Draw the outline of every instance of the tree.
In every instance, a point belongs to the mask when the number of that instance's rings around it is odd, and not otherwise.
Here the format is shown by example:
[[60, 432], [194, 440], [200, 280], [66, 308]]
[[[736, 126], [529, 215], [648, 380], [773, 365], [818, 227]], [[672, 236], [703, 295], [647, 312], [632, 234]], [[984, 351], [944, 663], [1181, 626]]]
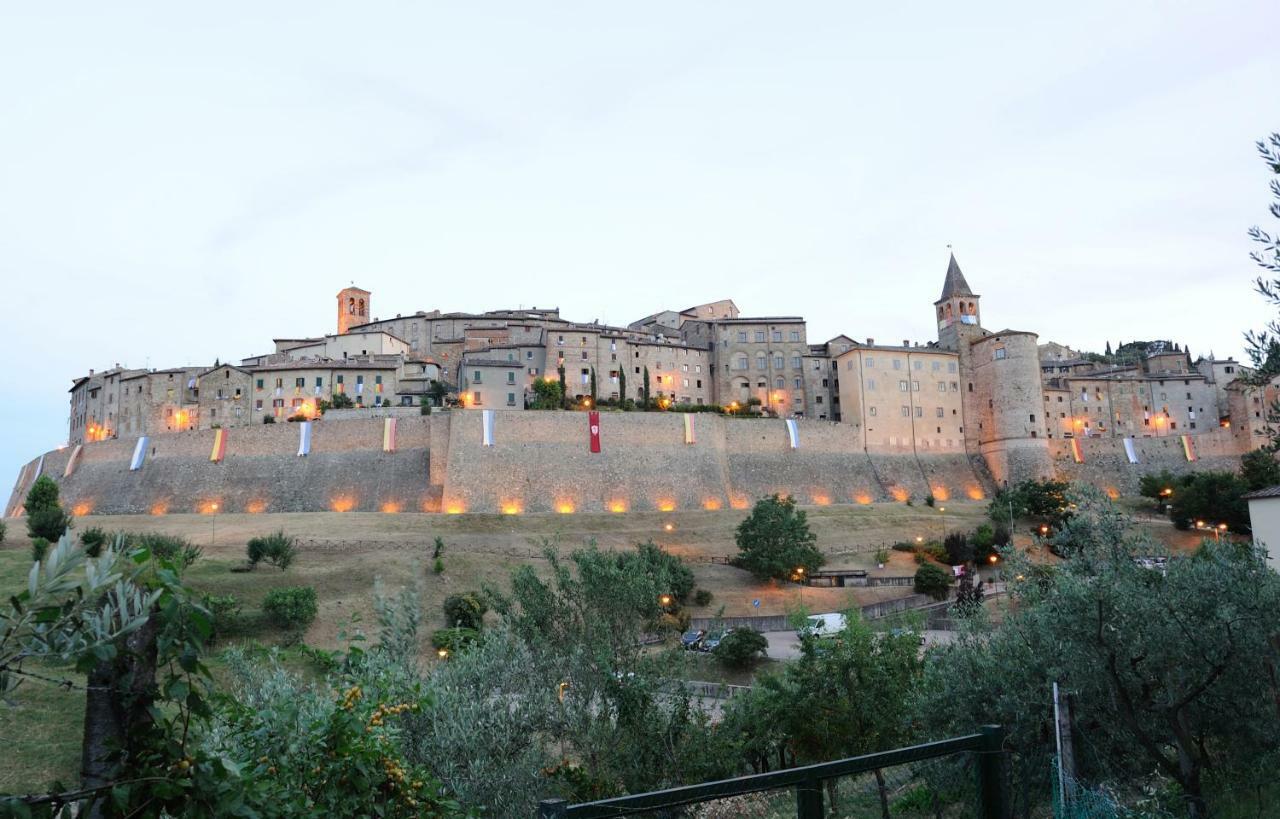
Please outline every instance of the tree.
[[1044, 522], [1056, 528], [1070, 515], [1069, 503], [1066, 496], [1070, 487], [1067, 482], [1049, 479], [1039, 480], [1031, 479], [1022, 481], [1014, 486], [997, 491], [989, 507], [989, 517], [995, 522], [1008, 522], [1011, 512], [1015, 519], [1029, 518]]
[[914, 589], [917, 594], [925, 594], [937, 600], [944, 600], [948, 596], [951, 586], [951, 578], [948, 572], [936, 564], [927, 561], [919, 567], [914, 577]]
[[1141, 496], [1151, 499], [1162, 505], [1169, 503], [1179, 487], [1184, 484], [1188, 476], [1177, 476], [1167, 469], [1163, 469], [1158, 473], [1143, 474], [1140, 478], [1139, 487]]
[[443, 382], [439, 380], [432, 380], [428, 388], [428, 395], [435, 406], [443, 406], [449, 392], [448, 386]]
[[589, 378], [590, 398], [594, 405], [598, 400], [597, 381], [595, 368], [591, 366]]
[[916, 717], [929, 734], [969, 730], [986, 721], [1008, 726], [1008, 747], [1025, 760], [1047, 759], [1054, 752], [1053, 707], [1045, 693], [1055, 681], [1072, 699], [1075, 722], [1089, 727], [1089, 752], [1081, 775], [1096, 781], [1125, 782], [1153, 768], [1177, 784], [1191, 817], [1205, 816], [1204, 772], [1211, 767], [1225, 775], [1268, 747], [1280, 729], [1271, 638], [1280, 631], [1280, 576], [1266, 569], [1263, 549], [1254, 545], [1207, 541], [1198, 556], [1172, 556], [1161, 570], [1138, 559], [1163, 554], [1162, 548], [1096, 492], [1078, 502], [1079, 512], [1058, 534], [1069, 545], [1056, 571], [1034, 573], [1025, 558], [1011, 554], [1006, 571], [1010, 581], [1013, 602], [1000, 626], [962, 630], [954, 643], [929, 654]]
[[[848, 614], [845, 627], [833, 640], [802, 639], [800, 659], [786, 664], [780, 673], [758, 676], [753, 688], [729, 701], [721, 731], [736, 733], [740, 744], [761, 759], [789, 752], [799, 764], [814, 763], [891, 749], [904, 744], [910, 724], [911, 693], [921, 668], [918, 632], [910, 628], [878, 634], [853, 613]], [[875, 771], [884, 817], [889, 815], [888, 792], [882, 773]], [[829, 810], [837, 814], [837, 780], [828, 780]]]
[[1249, 490], [1242, 477], [1230, 472], [1205, 471], [1191, 474], [1175, 492], [1170, 503], [1169, 513], [1175, 527], [1185, 530], [1199, 522], [1211, 527], [1225, 523], [1231, 531], [1244, 534], [1250, 532], [1248, 507], [1243, 495]]
[[626, 400], [627, 402], [626, 377], [625, 368], [620, 366], [618, 370], [618, 377], [619, 397], [620, 403], [625, 410]]
[[483, 618], [489, 607], [482, 594], [473, 591], [461, 594], [456, 594], [446, 597], [442, 605], [446, 621], [448, 626], [477, 630], [483, 629]]
[[975, 555], [975, 549], [964, 532], [951, 532], [945, 536], [943, 546], [946, 551], [947, 562], [952, 565], [958, 565], [973, 562]]
[[563, 383], [539, 377], [534, 380], [532, 387], [534, 399], [532, 405], [532, 409], [559, 409], [563, 404]]
[[[1252, 372], [1243, 377], [1256, 388], [1265, 388], [1280, 372], [1280, 319], [1271, 319], [1262, 330], [1245, 332], [1247, 352], [1253, 365]], [[1249, 229], [1249, 237], [1260, 247], [1249, 255], [1255, 264], [1266, 272], [1255, 280], [1255, 290], [1273, 307], [1280, 307], [1280, 233], [1271, 233], [1256, 225]], [[1274, 218], [1280, 219], [1280, 131], [1271, 134], [1267, 140], [1256, 142], [1258, 153], [1272, 175], [1269, 186], [1273, 200], [1268, 210]], [[1268, 409], [1267, 424], [1263, 432], [1267, 439], [1267, 446], [1274, 451], [1280, 451], [1280, 402], [1273, 402]]]
[[737, 628], [725, 635], [712, 652], [716, 659], [728, 668], [735, 669], [746, 669], [751, 667], [761, 658], [767, 654], [768, 642], [764, 635], [751, 627]]
[[1248, 490], [1253, 491], [1275, 486], [1280, 484], [1280, 463], [1273, 452], [1264, 448], [1250, 451], [1241, 457], [1241, 476]]
[[335, 409], [349, 409], [355, 406], [354, 402], [349, 395], [344, 392], [339, 392], [332, 395], [331, 406]]
[[975, 585], [974, 579], [975, 573], [967, 571], [960, 577], [957, 587], [955, 601], [952, 607], [953, 611], [963, 616], [970, 616], [980, 609], [985, 595], [984, 585], [980, 579]]
[[28, 534], [32, 538], [40, 537], [52, 542], [58, 541], [70, 526], [70, 519], [61, 506], [59, 500], [59, 489], [57, 483], [47, 475], [42, 475], [36, 479], [28, 493], [24, 506], [27, 517]]
[[643, 379], [641, 387], [641, 397], [643, 408], [650, 409], [651, 399], [650, 374], [647, 365], [643, 369], [642, 375]]
[[559, 389], [561, 402], [559, 407], [562, 409], [566, 408], [568, 399], [567, 395], [566, 374], [564, 360], [560, 359], [557, 369]]
[[816, 537], [809, 528], [805, 511], [797, 509], [794, 499], [775, 494], [756, 502], [751, 513], [736, 528], [736, 541], [739, 551], [736, 563], [760, 579], [788, 579], [800, 568], [807, 573], [819, 568], [825, 560], [815, 545]]
[[427, 395], [420, 396], [419, 405], [420, 415], [430, 415], [431, 411], [431, 402]]

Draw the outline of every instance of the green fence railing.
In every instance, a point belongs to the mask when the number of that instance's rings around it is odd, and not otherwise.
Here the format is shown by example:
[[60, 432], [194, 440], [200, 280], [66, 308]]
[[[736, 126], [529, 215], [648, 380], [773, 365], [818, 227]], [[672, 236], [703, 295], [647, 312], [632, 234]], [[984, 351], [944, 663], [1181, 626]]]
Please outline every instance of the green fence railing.
[[961, 753], [973, 753], [976, 759], [977, 818], [982, 819], [1006, 819], [1007, 809], [1004, 741], [1005, 731], [1000, 725], [982, 726], [979, 733], [873, 754], [777, 771], [573, 805], [562, 799], [541, 800], [538, 807], [537, 819], [599, 819], [667, 809], [748, 794], [794, 788], [797, 819], [824, 819], [824, 783], [829, 780]]

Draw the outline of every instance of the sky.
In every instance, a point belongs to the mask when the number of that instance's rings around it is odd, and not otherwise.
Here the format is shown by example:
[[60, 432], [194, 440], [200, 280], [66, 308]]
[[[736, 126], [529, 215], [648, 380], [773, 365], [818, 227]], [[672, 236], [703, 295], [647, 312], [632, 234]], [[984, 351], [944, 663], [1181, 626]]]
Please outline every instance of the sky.
[[9, 351], [0, 385], [0, 484], [10, 485], [22, 463], [67, 440], [68, 389], [74, 376], [115, 364], [153, 368], [234, 360], [270, 349], [271, 338], [333, 332], [336, 291], [352, 281], [372, 292], [373, 315], [557, 305], [567, 318], [623, 324], [658, 310], [732, 297], [745, 314], [803, 314], [813, 342], [839, 334], [890, 341], [936, 339], [933, 311], [952, 245], [991, 329], [1025, 329], [1084, 350], [1132, 339], [1171, 338], [1199, 354], [1242, 357], [1242, 331], [1265, 323], [1269, 309], [1253, 291], [1247, 227], [1268, 222], [1268, 174], [1253, 144], [1280, 126], [1280, 52], [1274, 46], [1280, 3], [883, 3], [813, 2], [454, 2], [0, 3], [0, 337]]

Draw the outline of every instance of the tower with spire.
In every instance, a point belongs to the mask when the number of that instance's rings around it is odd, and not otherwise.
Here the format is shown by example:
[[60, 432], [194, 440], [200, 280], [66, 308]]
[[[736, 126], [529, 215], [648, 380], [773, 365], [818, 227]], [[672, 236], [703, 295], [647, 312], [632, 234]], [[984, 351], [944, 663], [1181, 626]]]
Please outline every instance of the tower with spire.
[[952, 252], [950, 257], [941, 296], [934, 304], [938, 323], [939, 343], [943, 348], [960, 351], [962, 340], [981, 335], [980, 296], [973, 292]]

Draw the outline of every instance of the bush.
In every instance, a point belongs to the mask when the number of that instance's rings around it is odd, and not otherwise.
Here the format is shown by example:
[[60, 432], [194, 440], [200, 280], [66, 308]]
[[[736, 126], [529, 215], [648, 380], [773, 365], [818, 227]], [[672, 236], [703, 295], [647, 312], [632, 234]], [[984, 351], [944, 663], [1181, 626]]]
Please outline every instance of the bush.
[[685, 602], [692, 593], [695, 583], [693, 572], [679, 556], [673, 555], [656, 545], [651, 540], [637, 545], [637, 552], [633, 554], [624, 552], [618, 554], [617, 560], [619, 567], [631, 573], [646, 575], [653, 578], [659, 587], [671, 595], [679, 603]]
[[71, 522], [70, 518], [60, 506], [54, 505], [48, 507], [40, 508], [28, 514], [27, 523], [28, 535], [33, 538], [42, 538], [52, 542], [59, 540], [69, 527]]
[[433, 570], [434, 574], [439, 575], [445, 571], [445, 567], [442, 558], [437, 557], [434, 562], [432, 571]]
[[694, 606], [704, 607], [711, 604], [713, 598], [713, 594], [710, 590], [703, 588], [698, 588], [694, 594], [693, 599]]
[[916, 548], [915, 544], [907, 541], [900, 541], [892, 544], [891, 549], [895, 551], [911, 553], [911, 552], [915, 552]]
[[478, 631], [483, 628], [483, 617], [489, 607], [479, 592], [468, 592], [446, 596], [442, 607], [445, 615], [446, 621], [450, 627], [465, 628]]
[[193, 564], [202, 554], [202, 548], [181, 537], [156, 533], [134, 533], [123, 536], [128, 548], [146, 548], [154, 559], [175, 563], [179, 568], [184, 570]]
[[1251, 491], [1267, 488], [1280, 484], [1280, 464], [1273, 453], [1264, 449], [1258, 449], [1250, 452], [1241, 457], [1241, 476], [1247, 487]]
[[935, 506], [936, 502], [935, 496], [931, 493], [925, 496], [924, 501], [927, 506], [931, 508]]
[[446, 545], [441, 536], [435, 536], [433, 543], [433, 559], [437, 559], [441, 558], [445, 550]]
[[458, 653], [476, 642], [479, 637], [479, 632], [474, 629], [462, 627], [439, 629], [431, 634], [431, 644], [437, 651], [444, 650], [451, 654]]
[[1008, 527], [1002, 523], [998, 523], [994, 526], [993, 539], [993, 546], [1001, 548], [1007, 546], [1011, 543], [1012, 539], [1011, 533]]
[[974, 558], [975, 552], [966, 535], [962, 532], [952, 532], [946, 535], [943, 545], [945, 552], [944, 561], [951, 565], [957, 565], [971, 562]]
[[7, 531], [7, 526], [4, 521], [0, 520], [0, 544], [3, 544]]
[[34, 562], [42, 561], [44, 558], [50, 546], [50, 541], [45, 538], [36, 536], [31, 539], [32, 558]]
[[263, 424], [272, 424], [276, 423], [275, 418], [273, 415], [268, 414], [263, 416]]
[[888, 562], [890, 557], [890, 550], [884, 547], [879, 547], [874, 554], [874, 560], [878, 565], [882, 565]]
[[719, 662], [729, 668], [742, 669], [748, 668], [761, 658], [767, 654], [768, 642], [764, 635], [752, 628], [739, 628], [727, 633], [713, 651], [713, 654]]
[[239, 623], [241, 612], [241, 605], [238, 599], [234, 594], [230, 594], [218, 596], [205, 594], [202, 599], [202, 604], [211, 616], [213, 625], [213, 633], [210, 640], [216, 640], [218, 636], [227, 634], [236, 628]]
[[736, 532], [736, 541], [740, 553], [736, 560], [737, 565], [749, 571], [759, 579], [788, 579], [800, 566], [810, 573], [822, 565], [824, 558], [815, 545], [816, 537], [809, 529], [805, 512], [797, 509], [793, 499], [775, 494], [757, 502], [749, 516], [738, 525]]
[[281, 530], [270, 535], [251, 539], [246, 546], [247, 559], [251, 567], [255, 567], [258, 563], [266, 561], [284, 571], [295, 561], [297, 551], [296, 539], [288, 536]]
[[314, 588], [309, 586], [277, 587], [268, 592], [263, 603], [263, 609], [272, 624], [285, 631], [302, 631], [315, 619], [317, 612], [317, 600]]
[[1248, 489], [1243, 479], [1232, 472], [1196, 472], [1175, 493], [1170, 504], [1169, 514], [1176, 527], [1184, 530], [1193, 526], [1196, 521], [1203, 521], [1209, 528], [1225, 522], [1231, 531], [1243, 534], [1249, 532], [1249, 515], [1247, 503], [1242, 497]]
[[100, 556], [107, 537], [105, 531], [99, 527], [91, 527], [83, 532], [80, 537], [81, 544], [88, 556], [96, 558]]
[[335, 409], [349, 409], [355, 406], [353, 399], [344, 392], [340, 392], [334, 394], [330, 402], [331, 407]]
[[916, 593], [925, 594], [936, 600], [944, 600], [948, 596], [951, 585], [951, 578], [946, 570], [932, 563], [924, 563], [917, 571], [914, 577], [914, 589]]

